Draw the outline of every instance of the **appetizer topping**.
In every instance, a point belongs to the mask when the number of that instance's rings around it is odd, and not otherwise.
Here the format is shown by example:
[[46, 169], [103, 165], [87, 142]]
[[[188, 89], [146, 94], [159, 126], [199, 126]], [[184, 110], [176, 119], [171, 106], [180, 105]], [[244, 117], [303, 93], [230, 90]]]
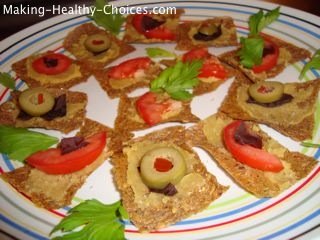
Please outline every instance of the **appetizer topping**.
[[40, 151], [33, 154], [26, 159], [29, 164], [34, 167], [40, 170], [49, 174], [66, 174], [74, 172], [82, 169], [96, 160], [102, 152], [105, 147], [106, 143], [106, 132], [102, 132], [87, 138], [83, 141], [87, 143], [86, 145], [79, 148], [68, 153], [63, 154], [61, 147], [56, 148], [52, 148], [44, 151]]
[[151, 82], [151, 86], [150, 87], [151, 91], [156, 92], [160, 92], [164, 91], [169, 94], [171, 98], [178, 100], [187, 100], [192, 98], [192, 94], [188, 91], [190, 90], [197, 85], [198, 85], [199, 81], [197, 77], [202, 66], [202, 62], [200, 61], [185, 62], [179, 61], [174, 66], [166, 68], [165, 70], [161, 72], [159, 76]]
[[[246, 68], [252, 69], [254, 73], [260, 73], [269, 70], [274, 67], [277, 63], [278, 58], [279, 54], [279, 48], [276, 44], [269, 40], [265, 37], [262, 37], [260, 33], [262, 30], [264, 28], [270, 24], [278, 18], [280, 14], [280, 8], [278, 7], [265, 14], [264, 14], [262, 10], [255, 14], [250, 16], [249, 21], [249, 27], [250, 31], [247, 38], [241, 37], [240, 41], [242, 45], [238, 53], [242, 65]], [[274, 50], [263, 50], [266, 49], [273, 49]]]
[[210, 55], [207, 48], [195, 48], [186, 53], [182, 56], [182, 61], [184, 62], [188, 62], [196, 60], [204, 60], [202, 66], [198, 75], [199, 78], [206, 78], [213, 77], [221, 79], [225, 79], [227, 77], [227, 73], [224, 67], [221, 63], [218, 58], [212, 55]]
[[0, 72], [0, 84], [1, 84], [5, 87], [9, 88], [13, 90], [15, 89], [15, 81], [13, 77], [8, 73], [6, 73]]
[[[223, 130], [223, 139], [227, 149], [237, 161], [238, 161], [253, 168], [258, 169], [263, 171], [280, 172], [284, 168], [280, 160], [274, 155], [268, 152], [263, 149], [257, 148], [245, 143], [246, 144], [239, 144], [236, 140], [235, 134], [239, 135], [239, 131], [244, 131], [240, 129], [238, 132], [238, 128], [244, 123], [239, 120], [233, 122], [226, 126]], [[252, 143], [252, 137], [249, 142]], [[245, 125], [241, 128], [246, 127]]]
[[58, 117], [62, 117], [66, 115], [67, 111], [67, 107], [66, 94], [64, 94], [59, 96], [55, 99], [55, 103], [53, 107], [50, 111], [43, 115], [41, 117], [49, 121], [54, 119]]
[[176, 188], [173, 184], [169, 183], [167, 186], [162, 189], [150, 189], [151, 192], [161, 193], [167, 196], [173, 196], [178, 192]]
[[59, 146], [59, 147], [61, 150], [61, 154], [63, 155], [69, 153], [85, 146], [88, 145], [88, 142], [85, 141], [83, 137], [75, 136], [76, 137], [63, 138], [60, 143]]
[[23, 162], [25, 158], [34, 153], [41, 150], [44, 150], [58, 142], [58, 138], [41, 133], [29, 130], [25, 128], [18, 128], [0, 125], [0, 152], [7, 154], [9, 158]]
[[53, 229], [50, 233], [50, 235], [59, 231], [61, 236], [51, 238], [52, 240], [73, 239], [125, 239], [125, 234], [123, 220], [128, 219], [128, 215], [120, 200], [111, 204], [104, 204], [99, 201], [95, 199], [90, 199], [82, 202], [76, 206], [68, 210], [68, 215], [63, 218]]
[[273, 81], [267, 81], [265, 82], [261, 82], [250, 85], [248, 89], [249, 94], [256, 102], [263, 103], [268, 103], [273, 102], [278, 100], [283, 96], [284, 92], [284, 86], [282, 83]]
[[68, 57], [62, 54], [58, 53], [49, 53], [45, 55], [35, 59], [32, 63], [32, 66], [35, 71], [42, 74], [50, 75], [54, 75], [62, 73], [66, 71], [71, 66], [72, 62], [72, 60]]
[[135, 14], [133, 18], [132, 23], [134, 27], [138, 32], [142, 34], [147, 38], [151, 38], [165, 40], [174, 40], [176, 37], [175, 33], [174, 33], [170, 30], [164, 26], [165, 21], [159, 21], [151, 17], [150, 14]]
[[148, 92], [138, 98], [135, 104], [136, 106], [137, 111], [140, 116], [145, 122], [147, 125], [152, 126], [160, 122], [161, 122], [164, 117], [164, 115], [170, 113], [168, 112], [179, 110], [181, 107], [181, 102], [176, 101], [169, 98], [170, 99], [160, 99], [156, 93], [150, 92]]
[[139, 57], [137, 58], [131, 59], [111, 68], [108, 72], [108, 76], [111, 78], [116, 79], [120, 79], [134, 77], [134, 74], [139, 70], [143, 70], [147, 69], [150, 65], [151, 63], [151, 59], [147, 57]]
[[144, 183], [151, 189], [163, 189], [168, 186], [169, 183], [173, 184], [177, 184], [183, 177], [186, 173], [186, 164], [183, 157], [179, 151], [172, 147], [160, 147], [151, 150], [145, 154], [142, 158], [140, 166], [140, 171], [141, 177]]
[[262, 147], [262, 141], [261, 137], [254, 133], [250, 131], [250, 130], [243, 121], [241, 123], [236, 130], [234, 136], [235, 141], [240, 144], [242, 145], [246, 145], [247, 144], [253, 147], [261, 149]]
[[108, 37], [108, 36], [100, 34], [94, 34], [89, 36], [88, 36], [85, 41], [84, 44], [87, 50], [96, 54], [99, 53], [106, 51], [111, 47], [111, 41]]
[[309, 62], [306, 63], [302, 70], [300, 74], [299, 79], [303, 79], [304, 76], [308, 70], [313, 69], [320, 69], [320, 49], [318, 49], [314, 54]]
[[262, 60], [261, 64], [252, 66], [252, 69], [254, 73], [260, 73], [264, 71], [267, 71], [273, 68], [277, 63], [279, 55], [279, 47], [273, 42], [268, 39], [264, 38], [264, 46], [262, 56]]
[[221, 25], [217, 26], [214, 24], [210, 24], [206, 23], [201, 26], [200, 27], [198, 31], [193, 37], [195, 40], [204, 41], [210, 41], [215, 39], [221, 36], [222, 32], [221, 27]]
[[210, 56], [209, 51], [208, 53], [208, 48], [195, 48], [189, 51], [184, 54], [183, 53], [182, 60], [184, 62], [190, 62], [196, 60], [202, 60]]
[[36, 88], [28, 89], [22, 92], [19, 96], [18, 102], [22, 110], [28, 114], [35, 117], [40, 116], [47, 113], [54, 108], [55, 100], [53, 96], [47, 91], [44, 88], [40, 87]]

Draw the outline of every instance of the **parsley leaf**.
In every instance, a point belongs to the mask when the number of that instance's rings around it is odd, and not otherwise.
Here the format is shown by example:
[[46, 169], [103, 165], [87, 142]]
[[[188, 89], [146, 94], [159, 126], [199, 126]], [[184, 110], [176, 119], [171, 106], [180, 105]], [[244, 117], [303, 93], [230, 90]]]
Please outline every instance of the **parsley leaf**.
[[23, 162], [27, 157], [34, 153], [38, 151], [47, 149], [58, 142], [57, 138], [44, 134], [36, 132], [23, 128], [17, 128], [6, 126], [0, 125], [0, 152], [7, 154], [9, 158]]
[[[70, 210], [69, 211], [69, 215], [64, 218], [59, 224], [54, 227], [50, 234], [60, 230], [64, 233], [69, 232], [61, 236], [55, 237], [51, 240], [70, 240], [68, 239], [92, 240], [96, 239], [103, 240], [125, 240], [124, 231], [124, 225], [120, 222], [120, 218], [121, 219], [127, 218], [127, 214], [122, 205], [120, 201], [114, 203], [109, 205], [101, 203], [97, 200], [94, 199], [90, 200], [86, 200]], [[77, 231], [72, 231], [79, 227], [83, 227]]]
[[199, 81], [197, 77], [202, 66], [202, 61], [195, 61], [183, 63], [182, 61], [178, 61], [174, 66], [166, 68], [157, 78], [152, 81], [150, 87], [151, 91], [156, 92], [160, 92], [164, 91], [168, 93], [173, 99], [180, 100], [187, 100], [192, 98], [192, 94], [187, 90], [190, 90], [197, 85], [198, 85]]
[[112, 33], [116, 35], [119, 34], [121, 27], [125, 20], [125, 18], [119, 13], [112, 13], [112, 6], [108, 4], [108, 1], [104, 0], [96, 0], [95, 3], [95, 7], [96, 7], [95, 11], [92, 16], [90, 16], [96, 23], [97, 25], [101, 26]]
[[303, 78], [308, 70], [312, 69], [310, 68], [320, 69], [320, 49], [318, 49], [314, 54], [310, 61], [304, 66], [300, 74], [299, 79], [303, 79]]
[[244, 38], [242, 37], [240, 41], [241, 41], [242, 47], [239, 51], [238, 54], [240, 56], [240, 60], [242, 65], [247, 68], [251, 68], [255, 65], [257, 65], [261, 64], [263, 52], [264, 42], [262, 38], [261, 37], [251, 38]]
[[261, 10], [257, 13], [250, 16], [249, 21], [250, 36], [251, 35], [258, 35], [262, 30], [264, 28], [269, 25], [273, 22], [279, 17], [280, 13], [280, 7], [278, 7], [270, 11], [265, 14], [264, 15], [262, 10]]
[[0, 84], [13, 90], [15, 89], [15, 80], [9, 75], [11, 74], [5, 73], [0, 73]]
[[152, 58], [161, 57], [176, 57], [176, 54], [173, 53], [161, 48], [157, 48], [157, 47], [155, 48], [146, 48], [147, 54], [148, 56]]

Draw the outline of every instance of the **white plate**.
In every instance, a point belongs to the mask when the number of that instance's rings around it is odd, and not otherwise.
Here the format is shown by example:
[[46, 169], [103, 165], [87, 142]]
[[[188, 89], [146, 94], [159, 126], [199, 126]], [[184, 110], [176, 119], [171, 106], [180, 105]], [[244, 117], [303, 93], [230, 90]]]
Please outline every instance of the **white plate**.
[[[319, 163], [308, 176], [275, 198], [270, 198], [257, 199], [237, 186], [215, 162], [203, 152], [199, 150], [200, 157], [210, 172], [216, 176], [221, 184], [230, 185], [230, 189], [220, 198], [212, 203], [208, 209], [159, 232], [147, 234], [140, 234], [132, 224], [126, 223], [126, 238], [131, 240], [138, 239], [180, 239], [189, 240], [202, 239], [288, 239], [302, 234], [316, 227], [320, 221], [319, 201], [320, 197], [320, 167]], [[20, 239], [49, 239], [48, 234], [70, 207], [74, 206], [84, 199], [95, 198], [106, 203], [114, 202], [119, 199], [119, 195], [115, 189], [110, 172], [111, 165], [107, 161], [89, 177], [86, 183], [77, 193], [71, 205], [62, 209], [50, 211], [36, 207], [27, 199], [2, 180], [0, 182], [0, 192], [1, 229]], [[15, 62], [31, 54], [48, 50], [60, 52], [66, 51], [60, 46], [65, 35], [75, 27], [90, 20], [86, 16], [62, 15], [33, 26], [4, 40], [1, 45], [1, 71], [8, 72], [14, 76], [10, 66]], [[235, 21], [239, 37], [247, 34], [247, 20], [249, 15], [257, 12], [259, 8], [272, 10], [276, 5], [258, 1], [166, 1], [156, 2], [149, 0], [142, 0], [138, 4], [133, 1], [118, 1], [113, 4], [120, 6], [130, 4], [134, 6], [174, 6], [187, 10], [182, 20], [197, 19], [203, 19], [216, 16], [232, 16]], [[310, 14], [285, 7], [281, 7], [281, 15], [279, 19], [264, 31], [307, 49], [313, 52], [320, 47], [320, 35], [319, 26], [320, 18]], [[95, 79], [91, 77], [87, 82], [74, 87], [71, 89], [85, 91], [89, 96], [87, 111], [87, 116], [112, 127], [116, 114], [117, 100], [106, 99], [106, 95], [100, 88]], [[223, 99], [232, 80], [228, 80], [215, 91], [200, 97], [196, 97], [192, 103], [192, 111], [201, 118], [214, 114]], [[303, 149], [298, 143], [283, 136], [271, 129], [263, 127], [269, 134], [291, 150], [300, 151], [319, 160], [320, 156], [320, 149]], [[297, 81], [299, 73], [305, 62], [299, 62], [290, 66], [275, 79], [283, 81]], [[1, 171], [9, 171], [20, 166], [17, 162], [8, 160], [3, 154], [0, 163]], [[144, 49], [147, 45], [136, 44], [137, 51], [114, 62], [116, 64], [124, 60], [137, 56], [145, 55]], [[318, 100], [317, 117], [317, 128], [314, 142], [320, 142], [319, 124], [320, 120], [320, 105]], [[4, 103], [9, 97], [9, 90], [0, 87], [0, 101]], [[311, 80], [320, 76], [320, 71], [309, 71], [305, 80]], [[210, 48], [210, 53], [219, 54], [232, 48]], [[16, 89], [23, 89], [25, 86], [21, 79], [16, 79]], [[158, 46], [173, 50], [175, 44], [154, 44]], [[61, 133], [54, 131], [45, 132], [61, 137]]]

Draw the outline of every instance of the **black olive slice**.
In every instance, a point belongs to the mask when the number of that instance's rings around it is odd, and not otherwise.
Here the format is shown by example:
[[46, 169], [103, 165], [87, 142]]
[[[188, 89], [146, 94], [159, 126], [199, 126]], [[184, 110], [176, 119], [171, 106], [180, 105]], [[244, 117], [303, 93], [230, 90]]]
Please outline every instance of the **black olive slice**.
[[215, 39], [221, 36], [222, 32], [221, 27], [221, 25], [217, 26], [216, 25], [216, 29], [211, 35], [207, 35], [203, 33], [205, 31], [201, 31], [202, 26], [199, 30], [196, 34], [195, 33], [193, 37], [195, 40], [202, 41], [210, 41]]
[[154, 19], [151, 17], [146, 15], [144, 16], [143, 16], [141, 24], [144, 31], [148, 31], [156, 28], [163, 24], [166, 21], [159, 21], [155, 19]]

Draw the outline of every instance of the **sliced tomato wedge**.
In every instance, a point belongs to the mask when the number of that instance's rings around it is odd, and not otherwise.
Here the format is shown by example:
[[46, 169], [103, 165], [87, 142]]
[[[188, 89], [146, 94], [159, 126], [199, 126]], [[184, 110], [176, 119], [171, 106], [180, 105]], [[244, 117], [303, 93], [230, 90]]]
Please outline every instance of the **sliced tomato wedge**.
[[262, 149], [256, 148], [246, 144], [244, 145], [237, 143], [234, 137], [236, 131], [242, 122], [238, 120], [231, 123], [224, 128], [223, 133], [223, 137], [226, 147], [236, 160], [253, 168], [265, 171], [278, 172], [284, 168], [280, 160], [275, 156]]
[[72, 63], [72, 59], [62, 54], [58, 53], [49, 53], [45, 55], [35, 59], [32, 63], [32, 66], [35, 71], [42, 74], [50, 75], [54, 75], [59, 74], [64, 72], [69, 68]]
[[151, 62], [151, 59], [147, 57], [140, 57], [132, 59], [131, 59], [121, 63], [118, 65], [111, 68], [108, 72], [108, 76], [111, 78], [117, 79], [121, 79], [131, 77], [133, 77], [136, 72], [137, 71], [141, 69], [146, 69], [150, 66]]
[[221, 79], [226, 79], [227, 77], [227, 72], [224, 67], [221, 63], [216, 57], [212, 56], [206, 59], [205, 59], [199, 74], [198, 77], [200, 78], [204, 78], [215, 77]]
[[270, 70], [271, 69], [275, 66], [276, 66], [278, 60], [279, 54], [279, 46], [269, 39], [265, 37], [264, 38], [264, 55], [262, 61], [263, 62], [259, 65], [253, 66], [252, 71], [255, 73], [259, 73]]
[[52, 148], [44, 151], [40, 151], [33, 154], [26, 159], [27, 163], [36, 168], [40, 170], [49, 174], [66, 174], [81, 170], [81, 169], [95, 161], [102, 152], [105, 147], [106, 143], [106, 132], [102, 132], [85, 139], [88, 144], [85, 146], [69, 153], [62, 155], [61, 153], [61, 149], [57, 148]]
[[137, 99], [136, 104], [136, 108], [139, 114], [145, 122], [147, 125], [152, 126], [162, 121], [162, 114], [170, 107], [170, 103], [167, 102], [163, 103], [158, 103], [157, 101], [157, 97], [156, 93], [150, 92], [148, 92], [143, 95]]
[[135, 14], [134, 18], [133, 16], [132, 24], [135, 29], [141, 34], [142, 34], [147, 38], [151, 39], [151, 38], [155, 39], [166, 40], [175, 40], [176, 36], [176, 34], [169, 29], [165, 27], [162, 25], [149, 30], [144, 30], [142, 22], [145, 16], [151, 16], [151, 14]]
[[210, 56], [210, 55], [207, 48], [196, 48], [189, 51], [184, 54], [183, 53], [182, 60], [183, 62], [187, 62], [195, 60], [201, 60], [206, 58]]
[[218, 59], [214, 56], [210, 55], [207, 48], [195, 48], [186, 53], [182, 56], [182, 60], [183, 62], [187, 62], [195, 60], [204, 60], [202, 67], [198, 76], [198, 77], [203, 78], [215, 77], [220, 79], [224, 79], [227, 77], [227, 73], [224, 67]]

